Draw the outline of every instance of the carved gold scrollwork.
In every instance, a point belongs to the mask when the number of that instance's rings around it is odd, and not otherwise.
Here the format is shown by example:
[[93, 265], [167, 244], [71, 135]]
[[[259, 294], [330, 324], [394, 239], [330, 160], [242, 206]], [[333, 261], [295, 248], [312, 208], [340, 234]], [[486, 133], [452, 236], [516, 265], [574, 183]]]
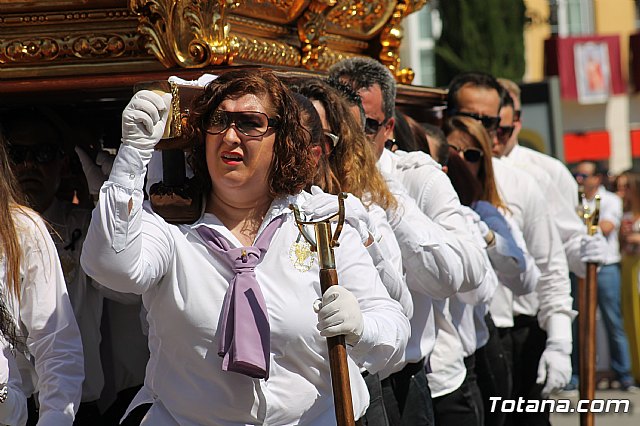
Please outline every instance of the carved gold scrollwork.
[[368, 39], [377, 32], [388, 18], [395, 2], [392, 0], [338, 0], [337, 4], [326, 17], [331, 24], [331, 31], [340, 34], [363, 39]]
[[298, 21], [298, 32], [302, 47], [302, 55], [301, 62], [304, 67], [308, 69], [315, 69], [319, 67], [322, 53], [326, 46], [326, 15], [336, 3], [337, 0], [313, 0], [304, 14]]
[[233, 37], [238, 46], [238, 59], [248, 63], [256, 63], [280, 66], [298, 67], [302, 58], [298, 49], [285, 43], [270, 40], [266, 40], [241, 36]]
[[99, 34], [68, 36], [60, 38], [46, 37], [6, 40], [0, 41], [0, 63], [35, 63], [45, 61], [56, 61], [74, 58], [79, 59], [112, 58], [128, 55], [134, 55], [138, 53], [138, 36], [134, 33], [129, 34]]
[[399, 83], [407, 84], [411, 84], [415, 74], [411, 68], [400, 69], [400, 62], [399, 51], [403, 35], [401, 24], [402, 19], [412, 13], [420, 9], [426, 4], [428, 0], [399, 0], [396, 5], [390, 20], [387, 22], [380, 35], [381, 51], [379, 55], [380, 61], [388, 67], [394, 75]]
[[226, 21], [226, 13], [240, 4], [235, 0], [130, 0], [130, 9], [139, 15], [138, 31], [148, 37], [146, 45], [150, 52], [157, 57], [165, 67], [171, 67], [177, 65], [187, 68], [196, 68], [211, 65], [231, 64], [238, 50], [237, 42], [229, 35], [230, 29], [229, 25]]

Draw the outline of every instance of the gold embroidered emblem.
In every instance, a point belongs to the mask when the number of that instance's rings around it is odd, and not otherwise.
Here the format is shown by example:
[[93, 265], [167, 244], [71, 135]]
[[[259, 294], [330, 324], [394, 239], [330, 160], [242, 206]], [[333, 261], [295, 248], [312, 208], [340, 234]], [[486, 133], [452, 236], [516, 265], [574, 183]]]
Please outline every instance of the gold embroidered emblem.
[[296, 269], [301, 272], [306, 272], [312, 267], [314, 262], [316, 258], [316, 253], [312, 252], [310, 244], [303, 238], [299, 236], [297, 240], [293, 242], [290, 248], [289, 252], [289, 256], [291, 261]]

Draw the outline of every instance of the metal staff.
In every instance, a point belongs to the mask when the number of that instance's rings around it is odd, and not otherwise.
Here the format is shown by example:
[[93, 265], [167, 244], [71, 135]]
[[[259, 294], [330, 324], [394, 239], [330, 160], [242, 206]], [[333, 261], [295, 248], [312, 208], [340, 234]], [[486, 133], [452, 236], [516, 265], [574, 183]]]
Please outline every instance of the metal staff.
[[[339, 206], [338, 215], [338, 221], [335, 233], [332, 236], [331, 221], [335, 216], [319, 221], [311, 222], [302, 220], [297, 206], [291, 205], [300, 233], [311, 246], [311, 250], [317, 252], [319, 261], [321, 290], [323, 294], [331, 285], [338, 285], [338, 279], [333, 248], [338, 246], [338, 239], [344, 223], [345, 213], [344, 205], [345, 193], [341, 193], [338, 197]], [[346, 349], [344, 336], [334, 336], [327, 339], [335, 412], [338, 426], [355, 426]], [[306, 232], [305, 225], [313, 225], [315, 229], [315, 239]]]
[[[597, 263], [587, 262], [586, 278], [579, 280], [578, 293], [579, 320], [578, 325], [579, 333], [579, 376], [580, 380], [579, 387], [580, 399], [594, 400], [595, 396], [595, 366], [596, 362], [595, 331], [595, 322], [597, 302]], [[585, 193], [580, 191], [581, 205], [581, 217], [587, 227], [587, 235], [593, 235], [597, 232], [599, 219], [600, 205], [600, 195], [595, 195], [595, 208], [592, 213], [586, 201]], [[595, 418], [593, 412], [580, 412], [580, 426], [593, 426]]]

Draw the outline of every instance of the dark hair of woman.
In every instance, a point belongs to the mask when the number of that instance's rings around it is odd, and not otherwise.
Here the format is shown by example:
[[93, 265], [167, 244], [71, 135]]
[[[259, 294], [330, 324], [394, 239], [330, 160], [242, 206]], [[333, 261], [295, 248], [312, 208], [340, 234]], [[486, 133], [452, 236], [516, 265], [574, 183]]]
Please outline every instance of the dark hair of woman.
[[407, 116], [396, 108], [394, 113], [395, 123], [393, 133], [394, 131], [394, 143], [400, 150], [408, 152], [418, 150], [414, 140], [412, 130], [406, 119]]
[[[385, 209], [396, 207], [396, 202], [376, 166], [376, 159], [370, 143], [367, 139], [363, 130], [349, 110], [349, 105], [337, 90], [317, 78], [304, 78], [296, 81], [291, 87], [310, 99], [320, 102], [325, 110], [326, 118], [329, 125], [338, 138], [337, 145], [332, 149], [327, 158], [332, 174], [336, 177], [340, 190], [349, 192], [363, 200], [366, 206], [373, 203]], [[327, 192], [338, 193], [326, 188], [322, 188]]]
[[273, 197], [298, 193], [310, 183], [315, 173], [315, 168], [311, 148], [312, 141], [310, 135], [300, 124], [300, 109], [290, 93], [272, 71], [261, 69], [229, 70], [207, 85], [203, 93], [194, 100], [188, 122], [189, 135], [194, 144], [191, 160], [191, 165], [204, 193], [209, 193], [212, 185], [206, 163], [205, 146], [206, 129], [211, 116], [225, 99], [237, 99], [248, 94], [268, 98], [267, 114], [276, 121], [273, 129], [276, 133], [273, 158], [268, 178], [270, 193]]
[[457, 152], [451, 149], [447, 165], [448, 169], [447, 174], [453, 186], [459, 197], [461, 204], [467, 206], [471, 206], [473, 202], [482, 199], [483, 191], [481, 184], [478, 178], [475, 177], [465, 163], [465, 161], [459, 156]]
[[[483, 191], [481, 199], [489, 202], [496, 207], [507, 211], [507, 207], [499, 195], [495, 181], [493, 172], [491, 142], [489, 135], [482, 125], [476, 120], [472, 118], [463, 116], [454, 116], [446, 119], [443, 128], [444, 133], [448, 137], [456, 131], [461, 133], [470, 140], [475, 147], [481, 149], [483, 153], [477, 178], [481, 183]], [[452, 155], [450, 156], [449, 161], [450, 163]]]
[[305, 129], [310, 133], [313, 146], [319, 146], [322, 150], [323, 154], [318, 158], [317, 171], [312, 183], [321, 187], [324, 191], [335, 194], [341, 191], [340, 183], [336, 177], [332, 172], [328, 160], [328, 152], [325, 151], [325, 146], [324, 142], [325, 138], [321, 120], [317, 112], [310, 99], [299, 93], [294, 92], [292, 97], [297, 101], [301, 111], [300, 121]]

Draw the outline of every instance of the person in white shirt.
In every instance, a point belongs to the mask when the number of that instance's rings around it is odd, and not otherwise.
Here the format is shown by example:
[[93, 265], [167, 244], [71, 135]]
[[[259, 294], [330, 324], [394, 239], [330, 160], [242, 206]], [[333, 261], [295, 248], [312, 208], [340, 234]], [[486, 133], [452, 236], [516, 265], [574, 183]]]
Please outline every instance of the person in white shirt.
[[16, 344], [16, 336], [12, 334], [16, 331], [4, 329], [14, 320], [11, 318], [5, 318], [1, 317], [7, 312], [3, 301], [0, 301], [1, 306], [0, 319], [3, 325], [1, 332], [3, 337], [0, 337], [0, 345], [3, 349], [0, 352], [0, 424], [7, 425], [22, 425], [26, 424], [28, 416], [27, 407], [27, 400], [21, 388], [22, 383], [13, 348]]
[[409, 324], [398, 303], [389, 297], [355, 229], [345, 223], [335, 254], [339, 284], [321, 294], [318, 263], [297, 228], [290, 204], [302, 205], [310, 196], [300, 193], [314, 175], [310, 136], [299, 124], [299, 110], [288, 91], [270, 70], [230, 70], [208, 85], [202, 95], [195, 100], [189, 118], [194, 144], [192, 162], [195, 176], [201, 183], [206, 205], [202, 215], [194, 224], [171, 225], [152, 212], [142, 196], [145, 168], [166, 124], [171, 94], [138, 91], [123, 112], [123, 141], [108, 181], [103, 185], [80, 262], [89, 274], [114, 290], [141, 294], [148, 314], [150, 356], [144, 385], [129, 409], [143, 403], [152, 403], [142, 425], [328, 424], [335, 422], [326, 337], [344, 335], [348, 346], [348, 359], [355, 418], [361, 417], [370, 399], [358, 367], [362, 366], [375, 373], [400, 356], [408, 338]]
[[[507, 414], [491, 409], [491, 397], [499, 396], [506, 399], [511, 398], [512, 382], [511, 364], [501, 345], [499, 332], [495, 325], [492, 313], [497, 315], [496, 322], [502, 326], [505, 303], [508, 325], [513, 325], [511, 302], [512, 294], [522, 295], [534, 291], [539, 277], [539, 270], [525, 246], [520, 229], [510, 216], [510, 212], [497, 190], [493, 170], [490, 137], [482, 125], [472, 118], [461, 116], [452, 116], [445, 121], [444, 128], [450, 152], [454, 155], [448, 155], [448, 174], [464, 205], [473, 206], [480, 225], [481, 233], [487, 244], [487, 252], [501, 285], [494, 289], [483, 303], [475, 303], [473, 311], [476, 317], [478, 345], [475, 355], [475, 367], [484, 407], [484, 424], [489, 425], [503, 425]], [[460, 299], [465, 293], [457, 295]], [[489, 303], [493, 311], [489, 312]], [[430, 145], [436, 144], [436, 139]]]
[[[72, 425], [79, 405], [84, 376], [82, 342], [69, 300], [62, 270], [55, 247], [45, 224], [38, 214], [24, 205], [6, 153], [7, 143], [3, 134], [0, 143], [0, 211], [2, 226], [0, 230], [0, 282], [2, 293], [2, 328], [10, 337], [3, 343], [11, 345], [10, 351], [3, 351], [8, 365], [0, 370], [8, 393], [5, 401], [0, 396], [0, 415], [10, 424], [24, 424], [27, 415], [24, 397], [36, 395], [39, 403], [38, 425]], [[20, 383], [23, 398], [15, 394], [15, 386]]]
[[513, 81], [503, 78], [496, 79], [502, 87], [508, 92], [512, 99], [514, 104], [513, 119], [513, 129], [509, 135], [504, 134], [506, 142], [501, 142], [497, 148], [502, 151], [498, 156], [505, 156], [509, 158], [517, 159], [521, 163], [528, 163], [536, 166], [544, 170], [548, 174], [562, 198], [576, 208], [578, 204], [578, 199], [577, 195], [578, 187], [572, 175], [566, 166], [558, 159], [538, 151], [520, 145], [518, 141], [518, 135], [522, 128], [522, 108], [520, 96], [521, 91], [518, 85]]
[[101, 341], [101, 325], [104, 298], [96, 283], [86, 275], [80, 266], [80, 255], [91, 217], [91, 210], [80, 207], [69, 200], [60, 198], [59, 190], [62, 178], [68, 174], [72, 156], [66, 148], [69, 144], [68, 135], [62, 131], [61, 117], [54, 116], [50, 110], [38, 108], [8, 110], [3, 116], [4, 131], [11, 144], [9, 153], [13, 156], [12, 169], [24, 194], [36, 211], [45, 219], [52, 229], [51, 235], [56, 247], [63, 271], [69, 297], [82, 338], [85, 370], [81, 403], [74, 421], [75, 426], [93, 425], [100, 421], [101, 414], [97, 402], [101, 397], [105, 381], [100, 351]]
[[[557, 228], [564, 247], [570, 272], [581, 278], [586, 276], [586, 263], [590, 262], [602, 264], [605, 260], [604, 255], [606, 251], [606, 241], [602, 234], [598, 233], [592, 236], [588, 235], [584, 224], [576, 213], [575, 202], [578, 198], [576, 192], [573, 198], [569, 200], [561, 194], [559, 185], [552, 178], [548, 171], [529, 159], [524, 150], [517, 142], [521, 124], [517, 119], [515, 100], [505, 88], [502, 93], [500, 115], [501, 120], [493, 150], [494, 155], [499, 158], [505, 158], [509, 164], [528, 173], [534, 177], [548, 200], [548, 206], [550, 214]], [[524, 299], [521, 303], [527, 303]], [[504, 154], [508, 151], [509, 155]]]
[[[514, 326], [510, 333], [513, 342], [512, 348], [514, 397], [521, 396], [528, 399], [547, 397], [552, 391], [563, 388], [570, 380], [571, 322], [575, 314], [572, 308], [567, 262], [557, 228], [551, 220], [541, 191], [532, 177], [494, 158], [493, 163], [496, 182], [498, 189], [522, 231], [529, 251], [535, 259], [541, 274], [536, 290], [536, 300], [526, 305], [519, 305], [514, 301]], [[464, 73], [455, 77], [449, 85], [447, 114], [467, 116], [481, 122], [490, 133], [495, 145], [500, 121], [501, 87], [494, 77], [483, 73]], [[548, 413], [514, 413], [507, 421], [517, 421], [516, 418], [526, 418], [535, 423], [548, 424]]]
[[[376, 160], [360, 124], [350, 112], [348, 104], [336, 90], [317, 78], [303, 78], [287, 83], [291, 89], [309, 98], [318, 113], [319, 130], [317, 139], [323, 142], [313, 149], [322, 157], [318, 164], [318, 172], [313, 182], [323, 190], [333, 194], [344, 191], [354, 195], [345, 199], [347, 218], [360, 232], [363, 243], [369, 253], [390, 296], [400, 303], [409, 320], [413, 314], [413, 302], [404, 278], [400, 249], [386, 215], [386, 210], [398, 208], [394, 199], [376, 165]], [[363, 374], [370, 394], [370, 405], [362, 421], [369, 426], [389, 424], [389, 418], [382, 400], [382, 391], [379, 376], [364, 370]], [[334, 196], [327, 194], [321, 196], [318, 188], [312, 186], [311, 191], [317, 194], [306, 208], [310, 212], [322, 216], [338, 207]]]
[[[577, 182], [583, 186], [586, 201], [592, 212], [595, 208], [595, 198], [597, 194], [601, 197], [598, 227], [606, 239], [606, 245], [604, 253], [604, 261], [597, 273], [597, 301], [608, 338], [611, 368], [614, 372], [622, 390], [637, 390], [634, 379], [631, 374], [631, 364], [629, 346], [623, 323], [621, 308], [620, 248], [618, 234], [623, 215], [622, 200], [615, 194], [606, 190], [603, 184], [603, 176], [607, 175], [595, 162], [584, 161], [575, 166], [574, 172]], [[576, 327], [574, 325], [574, 340], [573, 373], [571, 385], [578, 386], [578, 366], [577, 351], [579, 340]], [[577, 289], [573, 287], [574, 295]]]
[[[477, 287], [485, 277], [486, 269], [481, 250], [471, 236], [466, 222], [459, 208], [459, 201], [449, 181], [437, 164], [425, 153], [409, 153], [405, 159], [384, 148], [393, 137], [396, 84], [393, 75], [381, 63], [370, 58], [351, 58], [333, 65], [329, 71], [331, 79], [351, 85], [361, 98], [366, 117], [365, 131], [373, 145], [378, 161], [378, 167], [387, 180], [391, 190], [399, 201], [401, 215], [390, 220], [403, 253], [403, 260], [407, 274], [407, 280], [414, 304], [414, 314], [411, 320], [412, 333], [406, 352], [405, 362], [391, 370], [395, 398], [405, 424], [419, 425], [432, 423], [432, 409], [424, 368], [435, 344], [435, 316], [439, 315], [442, 321], [447, 322], [443, 305], [438, 305], [439, 313], [431, 310], [432, 298], [444, 299], [459, 290], [470, 291]], [[405, 251], [404, 247], [411, 246], [423, 247], [436, 255], [431, 267], [425, 268], [430, 274], [420, 273], [418, 258], [412, 255], [415, 249]], [[457, 380], [464, 376], [462, 353], [458, 352], [458, 369], [455, 374]], [[399, 222], [412, 225], [401, 232], [393, 224]], [[427, 231], [428, 239], [416, 239], [417, 233]], [[405, 206], [415, 206], [419, 209], [410, 215]], [[421, 401], [423, 405], [405, 402], [410, 400]], [[446, 256], [444, 250], [452, 254]]]

